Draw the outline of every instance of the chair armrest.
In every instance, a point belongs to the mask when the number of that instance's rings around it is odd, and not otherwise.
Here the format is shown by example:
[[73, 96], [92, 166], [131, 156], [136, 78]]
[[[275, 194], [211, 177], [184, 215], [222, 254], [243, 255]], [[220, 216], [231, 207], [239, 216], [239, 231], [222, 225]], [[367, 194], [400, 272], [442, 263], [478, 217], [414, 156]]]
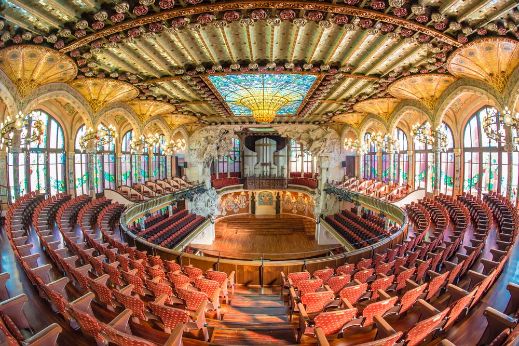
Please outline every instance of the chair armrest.
[[415, 288], [419, 286], [419, 284], [414, 281], [410, 279], [406, 279], [406, 290], [414, 289]]
[[130, 319], [132, 315], [132, 311], [129, 309], [125, 309], [110, 322], [109, 325], [115, 329], [121, 332], [129, 334], [132, 334], [131, 330], [129, 326], [129, 319]]
[[498, 267], [499, 263], [491, 260], [485, 259], [481, 259], [481, 261], [480, 261], [483, 265], [484, 268], [483, 273], [486, 274], [490, 273], [492, 269], [494, 269]]
[[315, 333], [317, 340], [318, 345], [321, 346], [328, 346], [330, 345], [328, 341], [324, 332], [321, 327], [317, 327], [316, 329], [315, 327]]
[[41, 266], [30, 269], [34, 275], [38, 276], [42, 281], [46, 284], [50, 282], [50, 272], [52, 268], [52, 264], [46, 264]]
[[417, 303], [423, 312], [429, 317], [439, 313], [441, 312], [433, 306], [422, 299], [418, 299]]
[[54, 291], [59, 293], [63, 296], [67, 295], [66, 294], [65, 286], [68, 284], [70, 280], [66, 277], [61, 277], [63, 278], [54, 281], [46, 285]]
[[94, 298], [95, 298], [95, 294], [93, 292], [89, 292], [84, 295], [78, 298], [69, 304], [73, 307], [73, 308], [89, 314], [94, 315], [91, 307], [91, 303]]
[[391, 298], [391, 296], [383, 290], [382, 289], [378, 289], [377, 292], [378, 294], [381, 298], [381, 300], [387, 299]]
[[467, 291], [457, 286], [450, 284], [448, 284], [447, 289], [451, 295], [450, 302], [453, 302], [458, 300], [469, 294]]
[[297, 305], [299, 310], [300, 315], [300, 319], [301, 319], [306, 322], [308, 322], [310, 319], [305, 309], [303, 304], [302, 303], [298, 303]]
[[55, 322], [29, 338], [24, 340], [24, 345], [33, 346], [53, 346], [57, 344], [57, 339], [59, 335], [62, 331], [62, 327]]
[[[396, 332], [383, 317], [376, 314], [373, 318], [375, 323], [377, 327], [378, 333], [379, 333], [382, 334], [382, 338], [384, 338], [394, 334], [396, 334]], [[377, 333], [377, 338], [378, 336], [378, 334]]]
[[128, 284], [128, 285], [119, 289], [119, 292], [124, 294], [131, 295], [132, 291], [133, 293], [134, 285], [132, 284]]
[[192, 317], [196, 324], [198, 328], [201, 328], [206, 326], [205, 312], [207, 304], [207, 300], [204, 300], [200, 305], [197, 310], [193, 313]]
[[517, 311], [519, 306], [519, 285], [514, 283], [509, 283], [507, 286], [507, 290], [509, 291], [511, 296], [506, 308], [505, 307], [504, 313], [507, 314], [511, 314]]
[[109, 278], [109, 276], [108, 274], [104, 274], [100, 276], [94, 280], [96, 282], [103, 285], [106, 285]]
[[351, 304], [347, 298], [342, 298], [341, 300], [346, 309], [352, 309], [354, 308], [352, 304]]
[[440, 343], [439, 345], [442, 346], [456, 346], [456, 345], [447, 339], [443, 339]]
[[3, 300], [8, 299], [9, 297], [9, 295], [6, 284], [8, 279], [10, 278], [10, 274], [7, 272], [3, 272], [5, 273], [0, 273], [0, 301]]
[[0, 302], [0, 312], [4, 313], [10, 317], [15, 323], [19, 328], [30, 328], [29, 322], [28, 322], [26, 317], [23, 311], [24, 303], [28, 302], [28, 298], [25, 294], [21, 294], [14, 297], [8, 299], [4, 301]]
[[175, 326], [172, 330], [170, 335], [168, 339], [164, 344], [163, 346], [181, 346], [182, 344], [182, 338], [184, 326], [181, 322]]

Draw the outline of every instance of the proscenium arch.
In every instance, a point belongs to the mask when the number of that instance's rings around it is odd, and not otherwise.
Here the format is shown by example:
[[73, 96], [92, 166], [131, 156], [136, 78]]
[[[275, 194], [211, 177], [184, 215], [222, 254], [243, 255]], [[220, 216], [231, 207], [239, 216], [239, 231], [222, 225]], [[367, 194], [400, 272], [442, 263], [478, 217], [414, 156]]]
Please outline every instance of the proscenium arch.
[[505, 106], [504, 98], [493, 88], [489, 84], [473, 79], [464, 78], [456, 81], [447, 88], [439, 99], [435, 108], [434, 117], [432, 124], [434, 126], [441, 124], [447, 111], [457, 99], [466, 93], [474, 95], [480, 95], [490, 101], [485, 104], [494, 103], [497, 109], [503, 109]]
[[432, 123], [432, 114], [430, 110], [425, 107], [422, 103], [416, 100], [402, 100], [397, 106], [391, 115], [389, 125], [389, 133], [393, 133], [403, 116], [409, 112], [415, 112], [423, 115]]
[[22, 109], [27, 114], [38, 107], [38, 105], [46, 101], [52, 101], [58, 99], [62, 99], [72, 104], [78, 112], [78, 114], [83, 120], [83, 121], [87, 126], [92, 127], [93, 123], [93, 113], [91, 107], [81, 94], [67, 84], [63, 83], [51, 83], [40, 87], [35, 90], [27, 97], [23, 101]]

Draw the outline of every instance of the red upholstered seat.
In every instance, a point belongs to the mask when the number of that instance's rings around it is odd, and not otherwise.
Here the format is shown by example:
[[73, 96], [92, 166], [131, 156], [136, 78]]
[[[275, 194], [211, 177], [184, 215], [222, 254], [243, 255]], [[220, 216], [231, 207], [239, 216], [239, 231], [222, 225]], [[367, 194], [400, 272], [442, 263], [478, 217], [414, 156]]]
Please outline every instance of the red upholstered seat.
[[321, 313], [314, 318], [315, 326], [316, 328], [319, 327], [323, 330], [324, 334], [327, 336], [339, 333], [344, 326], [354, 318], [356, 317], [357, 311], [356, 307], [351, 309], [340, 310], [325, 312]]
[[355, 304], [359, 299], [363, 295], [366, 293], [368, 286], [367, 282], [362, 284], [353, 286], [349, 286], [345, 287], [341, 290], [339, 295], [341, 299], [344, 298], [348, 299], [348, 300], [351, 304]]
[[443, 287], [446, 282], [449, 272], [446, 272], [442, 274], [432, 278], [430, 282], [429, 281], [428, 291], [426, 297], [427, 302], [429, 300], [438, 293], [439, 290]]
[[443, 311], [425, 320], [421, 321], [417, 324], [407, 333], [406, 340], [408, 346], [413, 346], [422, 344], [424, 339], [433, 334], [436, 329], [440, 328], [442, 323], [449, 310], [448, 308]]
[[377, 290], [381, 289], [381, 290], [385, 291], [386, 289], [390, 287], [394, 279], [394, 275], [390, 275], [392, 276], [382, 277], [377, 279], [371, 283], [370, 288], [371, 293], [372, 291], [371, 299], [373, 300], [377, 299], [379, 295], [378, 294]]
[[296, 286], [298, 290], [300, 296], [303, 296], [308, 293], [312, 292], [316, 292], [319, 288], [323, 286], [323, 280], [319, 279], [311, 279], [307, 280], [299, 280]]
[[193, 280], [203, 275], [203, 271], [200, 269], [195, 267], [189, 266], [185, 266], [183, 269], [187, 276]]
[[369, 326], [373, 323], [373, 318], [375, 315], [382, 316], [389, 310], [393, 308], [398, 298], [395, 296], [384, 300], [375, 302], [370, 304], [365, 307], [362, 313], [364, 319], [362, 324], [364, 327]]
[[290, 282], [295, 286], [297, 286], [298, 281], [302, 280], [306, 280], [310, 279], [310, 273], [305, 271], [306, 272], [299, 272], [289, 273], [287, 276]]
[[322, 269], [314, 271], [313, 276], [322, 280], [324, 284], [327, 284], [328, 280], [334, 275], [334, 269], [332, 268], [324, 268], [326, 269]]
[[320, 292], [316, 292], [308, 293], [302, 296], [301, 301], [305, 307], [306, 313], [311, 314], [316, 313], [321, 311], [335, 299], [335, 294], [330, 291], [322, 291]]
[[171, 307], [161, 304], [153, 303], [153, 302], [149, 304], [151, 310], [153, 314], [160, 318], [160, 319], [164, 325], [164, 330], [169, 333], [173, 328], [179, 324], [185, 324], [189, 322], [189, 316], [187, 311]]
[[133, 316], [141, 320], [146, 321], [147, 319], [145, 312], [146, 311], [145, 304], [139, 297], [136, 297], [129, 294], [122, 293], [116, 290], [113, 291], [115, 299], [127, 309], [131, 310]]
[[193, 311], [197, 310], [200, 305], [204, 302], [208, 302], [208, 298], [206, 294], [202, 292], [184, 289], [179, 289], [177, 290], [179, 298], [181, 298], [186, 304], [186, 308], [189, 310]]
[[359, 281], [362, 283], [366, 283], [370, 277], [372, 277], [374, 273], [374, 269], [372, 268], [368, 269], [361, 270], [356, 272], [353, 277], [354, 279]]
[[339, 276], [333, 276], [328, 280], [327, 284], [334, 293], [337, 294], [348, 284], [349, 284], [351, 280], [351, 276], [349, 275], [341, 275]]
[[402, 314], [408, 310], [415, 304], [418, 299], [423, 293], [427, 287], [427, 283], [407, 291], [404, 294], [401, 298], [400, 301], [401, 306], [400, 307], [399, 314]]
[[183, 274], [179, 273], [167, 272], [167, 276], [169, 280], [177, 290], [180, 288], [185, 288], [185, 286], [190, 284], [191, 280], [189, 277]]
[[336, 270], [337, 274], [346, 275], [352, 275], [355, 269], [355, 264], [345, 264], [341, 266], [339, 266]]
[[168, 297], [167, 302], [171, 303], [171, 298], [174, 294], [173, 295], [173, 290], [171, 286], [165, 283], [160, 282], [153, 280], [146, 280], [146, 287], [153, 293], [154, 297], [160, 297], [161, 295], [165, 295]]

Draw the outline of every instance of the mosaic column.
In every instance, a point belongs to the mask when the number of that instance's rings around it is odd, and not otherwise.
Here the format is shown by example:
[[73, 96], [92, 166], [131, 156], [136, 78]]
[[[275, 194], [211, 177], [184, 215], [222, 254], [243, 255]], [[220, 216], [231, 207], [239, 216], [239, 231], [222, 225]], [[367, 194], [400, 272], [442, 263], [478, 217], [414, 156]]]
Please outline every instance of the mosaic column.
[[66, 167], [67, 177], [68, 175], [67, 184], [67, 189], [68, 193], [74, 196], [76, 196], [76, 190], [74, 170], [75, 168], [75, 152], [73, 151], [71, 152], [67, 152], [66, 155], [66, 161], [67, 163]]
[[407, 151], [408, 161], [408, 176], [407, 183], [413, 190], [415, 187], [415, 165], [414, 160], [415, 162], [414, 152], [413, 150], [409, 150]]
[[121, 152], [116, 152], [115, 157], [116, 170], [115, 179], [115, 188], [117, 189], [122, 183], [122, 167], [121, 156], [122, 156]]
[[[506, 143], [505, 148], [508, 154], [508, 160], [507, 171], [508, 169], [507, 175], [506, 196], [509, 197], [512, 195], [512, 187], [513, 165], [513, 152], [514, 146], [512, 134], [512, 129], [509, 125], [505, 127]], [[503, 191], [501, 191], [501, 195], [502, 194], [506, 193]]]
[[[7, 175], [8, 164], [7, 159], [7, 153], [5, 150], [1, 150], [0, 153], [0, 167], [3, 167], [3, 169], [0, 169], [0, 185], [6, 186], [10, 186], [8, 182]], [[8, 203], [8, 198], [9, 192], [7, 188], [6, 187], [5, 193], [3, 190], [1, 195], [0, 196], [0, 204], [4, 205]], [[11, 183], [11, 186], [15, 186], [18, 184]]]
[[433, 148], [434, 159], [433, 162], [433, 179], [432, 183], [433, 193], [434, 195], [438, 195], [440, 190], [441, 166], [441, 153], [440, 146], [439, 135], [437, 134]]
[[382, 151], [379, 147], [376, 154], [377, 160], [377, 176], [374, 178], [377, 180], [382, 180], [383, 172], [383, 164], [382, 155]]
[[358, 152], [356, 152], [355, 157], [355, 176], [360, 178], [362, 174], [361, 165], [361, 154]]

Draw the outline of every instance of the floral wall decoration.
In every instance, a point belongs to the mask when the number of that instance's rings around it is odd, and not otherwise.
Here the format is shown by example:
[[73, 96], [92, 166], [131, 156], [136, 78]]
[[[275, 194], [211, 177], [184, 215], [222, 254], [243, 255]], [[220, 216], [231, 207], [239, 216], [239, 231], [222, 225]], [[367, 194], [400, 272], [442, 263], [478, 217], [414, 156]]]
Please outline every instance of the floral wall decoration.
[[233, 146], [232, 138], [236, 138], [235, 130], [240, 127], [234, 126], [214, 126], [212, 127], [205, 127], [195, 132], [191, 137], [189, 141], [189, 154], [192, 160], [198, 162], [202, 162], [207, 166], [214, 160], [220, 156], [227, 155]]
[[226, 216], [247, 213], [249, 212], [250, 200], [250, 196], [248, 191], [244, 191], [240, 192], [229, 193], [224, 195], [219, 198], [218, 207], [218, 211], [220, 216]]
[[314, 218], [314, 209], [315, 205], [314, 200], [311, 196], [303, 193], [287, 191], [283, 191], [281, 199], [281, 213], [295, 214]]
[[329, 127], [325, 127], [317, 125], [277, 125], [273, 127], [278, 131], [278, 133], [285, 137], [291, 138], [299, 142], [315, 157], [324, 156], [328, 156], [340, 153], [340, 138], [336, 131]]

